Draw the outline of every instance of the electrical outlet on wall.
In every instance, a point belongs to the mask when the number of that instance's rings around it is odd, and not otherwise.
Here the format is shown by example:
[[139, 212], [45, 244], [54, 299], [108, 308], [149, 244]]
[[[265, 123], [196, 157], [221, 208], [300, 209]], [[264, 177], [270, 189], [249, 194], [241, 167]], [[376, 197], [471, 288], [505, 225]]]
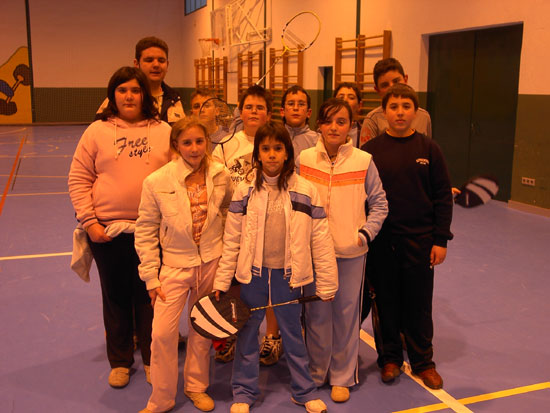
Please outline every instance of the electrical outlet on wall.
[[535, 180], [534, 178], [522, 177], [521, 179], [521, 183], [524, 185], [529, 186], [535, 186]]

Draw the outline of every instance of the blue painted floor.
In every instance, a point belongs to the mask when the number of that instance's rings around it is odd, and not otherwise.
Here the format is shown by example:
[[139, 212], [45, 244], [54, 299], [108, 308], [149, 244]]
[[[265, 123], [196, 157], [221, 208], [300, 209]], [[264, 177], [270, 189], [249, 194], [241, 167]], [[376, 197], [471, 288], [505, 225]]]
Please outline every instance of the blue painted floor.
[[[67, 176], [72, 154], [85, 126], [0, 127], [0, 192], [5, 190], [20, 143], [24, 139], [20, 162], [15, 163], [16, 177], [10, 181], [0, 219], [0, 407], [7, 412], [136, 412], [144, 407], [150, 392], [138, 354], [129, 386], [120, 390], [111, 389], [107, 383], [109, 368], [105, 353], [99, 282], [94, 269], [90, 284], [83, 283], [69, 268], [74, 215], [67, 193]], [[504, 203], [492, 201], [488, 205], [470, 210], [456, 207], [452, 230], [456, 237], [449, 245], [447, 262], [437, 268], [434, 300], [435, 360], [445, 383], [444, 391], [430, 392], [404, 373], [390, 386], [381, 383], [375, 361], [375, 350], [367, 344], [371, 332], [369, 319], [364, 323], [365, 335], [360, 350], [360, 384], [353, 389], [349, 403], [338, 405], [331, 403], [328, 386], [320, 391], [331, 412], [469, 412], [550, 412], [550, 266], [550, 219], [508, 209]], [[303, 412], [304, 408], [292, 404], [288, 389], [289, 375], [284, 358], [278, 365], [261, 369], [262, 400], [253, 407], [252, 412]], [[216, 401], [216, 412], [227, 412], [231, 403], [230, 375], [232, 366], [212, 362], [210, 393]], [[181, 382], [175, 412], [198, 412], [184, 395]]]

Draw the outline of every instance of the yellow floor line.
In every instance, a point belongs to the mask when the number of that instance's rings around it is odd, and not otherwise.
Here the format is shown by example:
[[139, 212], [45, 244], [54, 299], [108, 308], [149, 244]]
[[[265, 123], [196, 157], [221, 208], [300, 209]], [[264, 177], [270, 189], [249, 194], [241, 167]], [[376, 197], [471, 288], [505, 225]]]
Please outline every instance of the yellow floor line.
[[[426, 387], [420, 379], [412, 374], [409, 364], [405, 361], [402, 370], [406, 374], [413, 380], [430, 392], [432, 395], [442, 401], [441, 403], [393, 412], [394, 413], [425, 413], [443, 410], [447, 409], [451, 409], [456, 412], [473, 412], [464, 405], [466, 405], [491, 400], [512, 396], [539, 390], [550, 389], [550, 382], [546, 382], [495, 392], [465, 398], [457, 400], [443, 390], [433, 390]], [[372, 348], [376, 349], [374, 338], [365, 331], [361, 329], [360, 334], [360, 338], [368, 345]]]
[[50, 257], [65, 256], [71, 256], [73, 252], [64, 252], [60, 253], [50, 253], [42, 254], [26, 255], [12, 256], [0, 257], [0, 261], [16, 260], [23, 259], [44, 258]]
[[12, 194], [8, 194], [7, 197], [27, 196], [33, 196], [52, 195], [57, 195], [68, 194], [68, 192], [50, 192], [48, 193], [30, 193]]
[[[410, 366], [407, 362], [404, 362], [402, 369], [404, 373], [442, 402], [445, 406], [445, 408], [451, 409], [455, 412], [460, 413], [472, 413], [472, 411], [450, 395], [445, 390], [434, 390], [427, 387], [423, 384], [422, 380], [412, 374]], [[361, 339], [368, 345], [374, 349], [376, 348], [375, 345], [374, 338], [368, 334], [368, 333], [361, 329], [360, 334]], [[410, 411], [421, 412], [421, 410], [412, 410]]]
[[[506, 390], [460, 399], [457, 401], [465, 405], [507, 397], [550, 388], [550, 382], [544, 382], [542, 383]], [[393, 413], [425, 413], [448, 409], [447, 404], [441, 403], [439, 404], [429, 405], [416, 408], [399, 411]]]

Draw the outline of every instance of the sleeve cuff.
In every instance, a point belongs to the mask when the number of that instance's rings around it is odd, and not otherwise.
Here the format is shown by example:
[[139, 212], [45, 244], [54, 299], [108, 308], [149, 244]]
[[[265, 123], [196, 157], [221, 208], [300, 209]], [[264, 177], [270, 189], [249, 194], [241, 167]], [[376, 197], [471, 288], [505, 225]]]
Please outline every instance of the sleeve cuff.
[[363, 242], [364, 245], [370, 245], [371, 239], [368, 233], [365, 229], [360, 229], [359, 232], [359, 236]]

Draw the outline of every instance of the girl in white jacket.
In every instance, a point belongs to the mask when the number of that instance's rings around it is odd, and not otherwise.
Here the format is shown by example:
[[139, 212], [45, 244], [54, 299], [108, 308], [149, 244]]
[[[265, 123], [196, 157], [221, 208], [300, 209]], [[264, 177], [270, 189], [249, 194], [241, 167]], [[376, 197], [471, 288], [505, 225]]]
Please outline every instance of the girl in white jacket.
[[[146, 408], [142, 412], [164, 412], [174, 408], [178, 377], [178, 329], [179, 319], [188, 297], [190, 305], [211, 291], [215, 273], [222, 250], [223, 225], [232, 193], [232, 185], [228, 171], [222, 164], [212, 161], [208, 154], [209, 141], [206, 126], [193, 116], [179, 121], [173, 127], [170, 138], [172, 147], [180, 156], [148, 177], [144, 181], [135, 234], [135, 245], [141, 261], [139, 268], [140, 277], [146, 284], [154, 310], [151, 363], [152, 392]], [[209, 383], [209, 370], [211, 341], [200, 336], [190, 327], [184, 371], [184, 393], [200, 411], [214, 410], [214, 402], [206, 393]]]
[[[225, 229], [223, 253], [214, 284], [216, 292], [229, 290], [233, 275], [241, 284], [240, 297], [250, 308], [283, 302], [298, 298], [302, 295], [302, 287], [313, 282], [315, 266], [316, 293], [322, 300], [331, 300], [338, 289], [335, 255], [324, 210], [315, 187], [294, 172], [294, 154], [292, 142], [286, 128], [281, 123], [267, 123], [256, 132], [252, 157], [255, 179], [251, 182], [243, 181], [236, 190], [230, 206]], [[279, 324], [291, 377], [291, 389], [292, 401], [305, 407], [308, 412], [326, 412], [326, 405], [317, 397], [317, 390], [308, 369], [308, 359], [300, 323], [301, 305], [294, 304], [274, 308], [275, 315]], [[265, 311], [254, 311], [244, 328], [238, 334], [232, 379], [233, 397], [232, 413], [246, 413], [259, 396], [259, 354], [258, 333]]]

